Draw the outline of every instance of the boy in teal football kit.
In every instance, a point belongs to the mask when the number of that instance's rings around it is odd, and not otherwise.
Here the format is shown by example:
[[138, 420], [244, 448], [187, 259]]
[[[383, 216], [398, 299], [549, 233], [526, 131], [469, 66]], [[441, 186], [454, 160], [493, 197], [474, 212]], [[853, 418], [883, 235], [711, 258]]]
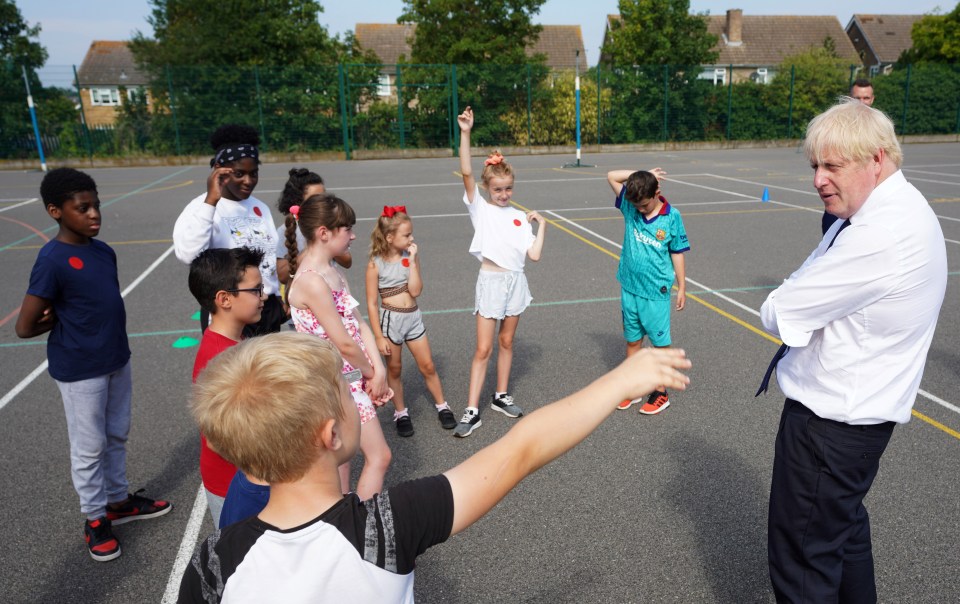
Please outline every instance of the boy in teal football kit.
[[[645, 335], [655, 348], [671, 346], [670, 326], [671, 290], [675, 279], [678, 288], [676, 310], [682, 310], [685, 305], [685, 266], [683, 253], [690, 249], [680, 213], [660, 194], [660, 178], [666, 173], [658, 168], [648, 171], [617, 170], [607, 173], [608, 182], [616, 195], [615, 205], [624, 217], [625, 227], [622, 251], [617, 277], [621, 285], [621, 301], [624, 336], [627, 342], [627, 357], [640, 350]], [[642, 414], [656, 414], [669, 406], [669, 397], [664, 387], [651, 393], [640, 409]], [[641, 399], [627, 399], [617, 409], [626, 410]]]

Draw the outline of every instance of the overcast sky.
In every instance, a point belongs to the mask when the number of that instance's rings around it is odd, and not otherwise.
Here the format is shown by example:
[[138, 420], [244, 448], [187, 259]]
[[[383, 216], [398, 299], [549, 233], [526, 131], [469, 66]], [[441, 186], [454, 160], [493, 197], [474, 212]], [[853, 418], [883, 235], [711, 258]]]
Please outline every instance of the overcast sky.
[[[149, 0], [15, 0], [28, 23], [42, 25], [40, 40], [49, 53], [48, 66], [41, 74], [46, 84], [69, 85], [72, 80], [71, 64], [79, 66], [92, 40], [127, 40], [137, 29], [149, 35], [153, 32], [146, 20], [150, 12]], [[864, 4], [834, 0], [807, 0], [787, 8], [786, 3], [760, 0], [718, 1], [692, 0], [691, 11], [723, 15], [728, 8], [741, 8], [745, 15], [797, 14], [802, 15], [835, 15], [843, 27], [848, 23], [856, 6], [876, 14], [929, 13], [942, 6], [941, 13], [951, 11], [953, 3], [933, 0], [874, 0]], [[543, 24], [578, 24], [582, 27], [588, 63], [592, 65], [597, 61], [607, 13], [617, 13], [618, 0], [546, 0], [536, 21]], [[319, 19], [331, 34], [340, 34], [355, 27], [356, 22], [394, 23], [402, 11], [403, 0], [320, 0], [325, 10]]]

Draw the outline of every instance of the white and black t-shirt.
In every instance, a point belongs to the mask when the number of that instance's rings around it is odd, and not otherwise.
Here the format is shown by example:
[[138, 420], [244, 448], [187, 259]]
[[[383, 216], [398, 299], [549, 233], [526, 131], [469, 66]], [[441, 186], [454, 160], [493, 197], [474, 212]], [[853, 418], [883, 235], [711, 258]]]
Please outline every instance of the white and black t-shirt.
[[200, 545], [185, 573], [180, 587], [179, 602], [225, 603], [246, 602], [347, 602], [351, 604], [400, 602], [412, 604], [415, 560], [418, 555], [449, 537], [453, 521], [453, 498], [450, 484], [443, 475], [401, 483], [363, 503], [352, 492], [312, 522], [287, 530], [280, 530], [254, 517], [216, 532]]

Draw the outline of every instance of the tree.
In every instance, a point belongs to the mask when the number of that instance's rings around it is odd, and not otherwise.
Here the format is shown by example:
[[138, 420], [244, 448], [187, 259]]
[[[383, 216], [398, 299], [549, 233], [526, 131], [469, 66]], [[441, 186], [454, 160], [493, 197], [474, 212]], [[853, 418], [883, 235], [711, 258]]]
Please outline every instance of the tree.
[[[35, 144], [32, 125], [26, 101], [26, 92], [23, 79], [23, 69], [25, 68], [34, 100], [41, 133], [55, 135], [69, 134], [76, 124], [77, 112], [62, 90], [43, 87], [36, 73], [46, 62], [47, 52], [36, 39], [40, 31], [40, 25], [30, 26], [23, 18], [16, 4], [11, 0], [0, 0], [0, 157], [35, 157]], [[48, 155], [57, 150], [47, 148]]]
[[[153, 10], [148, 20], [155, 30], [153, 40], [138, 31], [130, 44], [137, 62], [151, 74], [151, 92], [156, 106], [149, 120], [151, 146], [156, 153], [209, 153], [207, 138], [220, 123], [239, 122], [259, 127], [265, 149], [298, 150], [335, 147], [339, 139], [340, 114], [337, 63], [343, 61], [377, 62], [370, 54], [363, 55], [351, 35], [343, 42], [331, 36], [318, 20], [323, 7], [314, 0], [235, 0], [227, 4], [217, 0], [151, 0]], [[368, 88], [359, 88], [354, 96], [368, 95]]]
[[411, 60], [415, 63], [472, 64], [490, 63], [500, 65], [519, 65], [529, 62], [524, 50], [536, 41], [542, 27], [531, 22], [545, 0], [404, 0], [405, 8], [397, 22], [418, 24], [412, 44]]
[[307, 65], [336, 62], [338, 55], [347, 51], [336, 37], [331, 38], [319, 21], [322, 6], [314, 0], [273, 0], [269, 2], [254, 0], [235, 0], [227, 4], [217, 0], [151, 0], [152, 11], [147, 20], [154, 30], [153, 40], [137, 31], [130, 46], [138, 62], [150, 66], [178, 65], [264, 66]]
[[710, 50], [718, 43], [717, 37], [707, 33], [707, 21], [703, 14], [689, 14], [689, 0], [619, 0], [620, 19], [612, 22], [608, 37], [604, 42], [601, 55], [608, 57], [609, 64], [620, 66], [643, 65], [668, 65], [693, 66], [713, 63], [718, 56], [718, 52]]
[[897, 62], [901, 64], [914, 63], [922, 61], [933, 62], [957, 62], [960, 58], [960, 2], [953, 11], [945, 15], [928, 14], [913, 24], [911, 35], [913, 44], [911, 48], [904, 51]]

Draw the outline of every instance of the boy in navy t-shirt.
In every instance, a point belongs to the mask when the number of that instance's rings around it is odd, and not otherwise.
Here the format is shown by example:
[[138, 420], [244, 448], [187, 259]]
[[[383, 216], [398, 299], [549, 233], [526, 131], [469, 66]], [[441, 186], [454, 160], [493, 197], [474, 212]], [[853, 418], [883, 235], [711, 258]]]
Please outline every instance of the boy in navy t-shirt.
[[57, 236], [43, 246], [38, 255], [16, 325], [17, 336], [27, 338], [50, 332], [47, 344], [48, 368], [62, 395], [69, 435], [72, 479], [85, 517], [84, 535], [90, 555], [99, 562], [119, 558], [122, 549], [110, 526], [165, 515], [172, 507], [169, 502], [152, 500], [137, 493], [129, 495], [126, 474], [126, 443], [130, 425], [131, 391], [130, 351], [125, 330], [125, 310], [119, 287], [116, 256], [109, 246], [95, 239], [101, 226], [100, 203], [95, 183], [89, 175], [67, 167], [50, 171], [41, 182], [41, 196], [49, 215], [60, 224]]

